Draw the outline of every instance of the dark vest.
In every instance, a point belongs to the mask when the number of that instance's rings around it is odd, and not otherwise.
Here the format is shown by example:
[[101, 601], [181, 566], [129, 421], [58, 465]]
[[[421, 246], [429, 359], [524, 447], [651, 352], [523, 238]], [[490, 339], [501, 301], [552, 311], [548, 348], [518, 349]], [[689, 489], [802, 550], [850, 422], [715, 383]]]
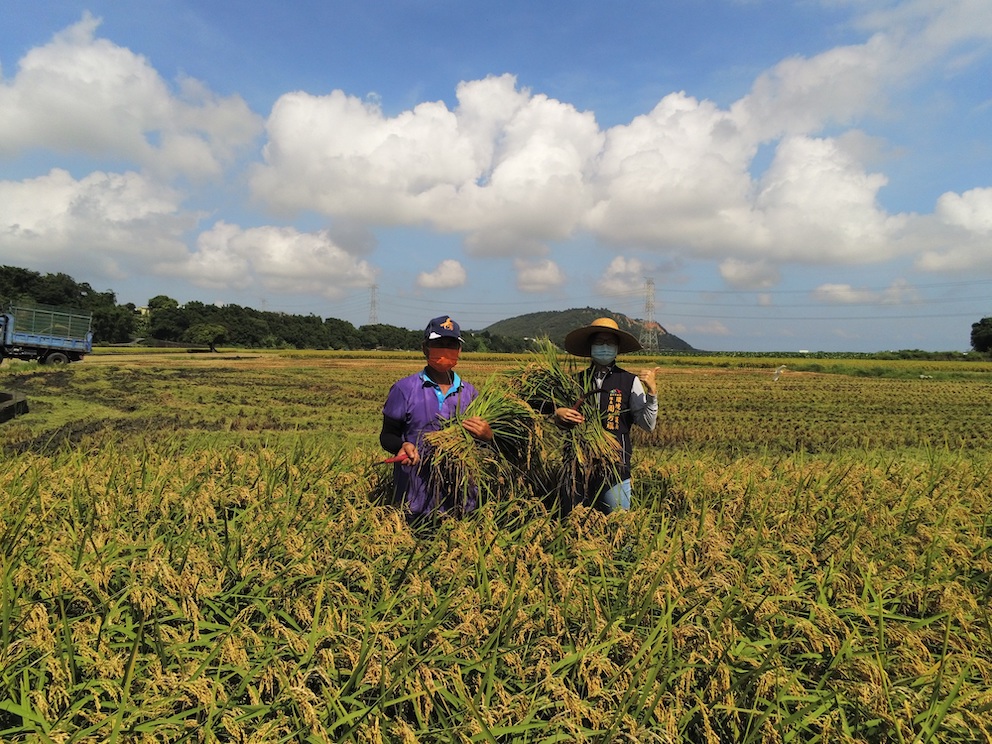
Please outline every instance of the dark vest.
[[631, 478], [630, 468], [632, 451], [631, 430], [634, 423], [630, 403], [633, 385], [636, 375], [614, 365], [609, 369], [600, 389], [597, 392], [594, 374], [595, 366], [591, 367], [581, 373], [579, 379], [587, 398], [594, 396], [598, 399], [598, 406], [603, 427], [620, 441], [623, 453], [623, 462], [619, 474], [621, 481]]

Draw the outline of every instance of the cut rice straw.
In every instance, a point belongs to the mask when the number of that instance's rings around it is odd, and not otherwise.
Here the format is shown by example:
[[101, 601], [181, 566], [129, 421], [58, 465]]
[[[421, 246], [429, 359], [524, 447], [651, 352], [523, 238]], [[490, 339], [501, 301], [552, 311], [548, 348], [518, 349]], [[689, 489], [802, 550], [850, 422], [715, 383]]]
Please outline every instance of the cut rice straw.
[[[441, 430], [426, 436], [434, 450], [432, 462], [433, 475], [452, 485], [463, 499], [478, 488], [480, 500], [509, 498], [510, 493], [538, 500], [550, 506], [556, 500], [570, 505], [589, 490], [598, 479], [614, 482], [622, 455], [619, 442], [601, 426], [599, 409], [594, 402], [585, 401], [574, 370], [566, 370], [559, 358], [557, 349], [548, 339], [542, 339], [525, 366], [489, 380], [479, 395], [462, 414], [445, 421]], [[460, 424], [460, 417], [478, 416], [487, 420], [494, 431], [494, 447], [481, 446]], [[578, 406], [585, 419], [583, 423], [567, 428], [549, 424], [546, 416], [556, 408]]]
[[589, 492], [597, 480], [615, 482], [622, 459], [620, 444], [602, 425], [600, 412], [595, 399], [588, 399], [578, 380], [579, 371], [573, 361], [566, 366], [561, 360], [558, 349], [548, 338], [538, 341], [528, 363], [516, 371], [512, 379], [516, 381], [521, 396], [546, 414], [560, 407], [574, 407], [583, 414], [584, 422], [569, 428], [550, 426], [541, 441], [541, 460], [545, 465], [543, 469], [550, 477], [532, 485], [538, 488], [542, 497], [556, 496], [564, 507], [572, 505], [576, 499]]
[[[531, 462], [535, 433], [538, 429], [535, 413], [527, 403], [508, 390], [506, 386], [492, 378], [463, 412], [443, 421], [441, 430], [426, 434], [425, 439], [432, 449], [430, 460], [432, 476], [449, 485], [464, 504], [476, 490], [480, 500], [498, 499], [507, 496], [518, 483], [517, 471]], [[493, 441], [491, 445], [476, 440], [461, 424], [462, 419], [476, 416], [485, 419], [493, 430]]]

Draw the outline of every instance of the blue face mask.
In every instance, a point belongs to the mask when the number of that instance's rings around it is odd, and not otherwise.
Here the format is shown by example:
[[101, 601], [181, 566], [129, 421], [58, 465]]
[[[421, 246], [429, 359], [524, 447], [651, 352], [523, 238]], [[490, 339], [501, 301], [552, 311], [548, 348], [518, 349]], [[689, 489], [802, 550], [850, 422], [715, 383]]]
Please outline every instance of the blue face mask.
[[591, 344], [591, 358], [598, 364], [605, 366], [609, 366], [615, 361], [618, 350], [618, 346], [611, 344]]

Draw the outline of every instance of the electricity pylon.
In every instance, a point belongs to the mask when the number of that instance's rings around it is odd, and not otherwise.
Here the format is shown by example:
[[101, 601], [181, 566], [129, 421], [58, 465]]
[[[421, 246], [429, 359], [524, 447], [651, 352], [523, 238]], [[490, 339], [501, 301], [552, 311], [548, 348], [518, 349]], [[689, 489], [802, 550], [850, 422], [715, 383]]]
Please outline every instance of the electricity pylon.
[[647, 278], [645, 286], [645, 301], [644, 320], [640, 334], [638, 339], [644, 349], [648, 351], [658, 351], [659, 342], [658, 335], [658, 325], [655, 320], [654, 316], [655, 300], [655, 286], [653, 278]]

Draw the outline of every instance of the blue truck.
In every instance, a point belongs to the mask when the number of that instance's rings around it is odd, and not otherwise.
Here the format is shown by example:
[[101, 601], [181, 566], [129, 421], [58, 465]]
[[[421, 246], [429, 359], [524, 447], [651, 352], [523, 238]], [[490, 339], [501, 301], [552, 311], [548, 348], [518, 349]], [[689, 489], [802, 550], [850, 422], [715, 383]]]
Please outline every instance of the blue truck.
[[88, 311], [66, 309], [39, 305], [12, 305], [6, 312], [0, 313], [0, 363], [6, 358], [37, 361], [46, 364], [64, 364], [82, 359], [85, 354], [92, 352], [92, 316]]

